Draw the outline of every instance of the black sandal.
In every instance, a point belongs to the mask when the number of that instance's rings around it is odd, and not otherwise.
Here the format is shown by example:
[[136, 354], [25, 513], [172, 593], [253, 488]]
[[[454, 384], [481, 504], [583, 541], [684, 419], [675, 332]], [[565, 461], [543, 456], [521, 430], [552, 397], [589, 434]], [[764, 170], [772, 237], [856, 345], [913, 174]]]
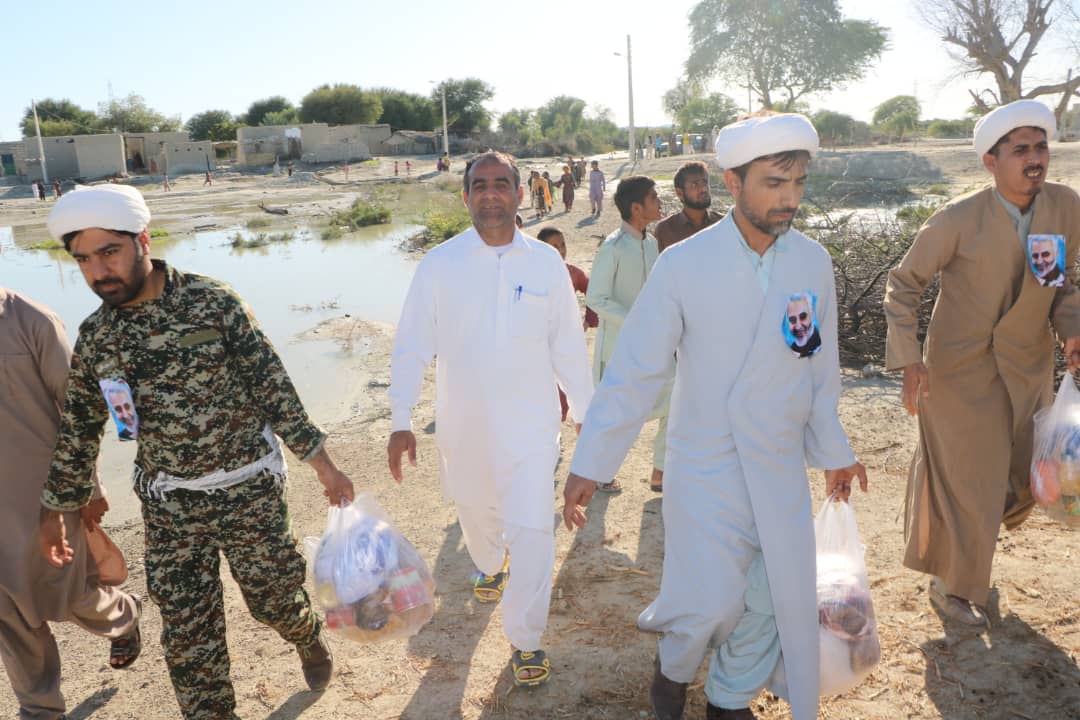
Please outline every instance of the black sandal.
[[[515, 687], [536, 687], [549, 681], [551, 674], [551, 665], [542, 649], [531, 652], [516, 650], [512, 653], [511, 663]], [[530, 677], [523, 676], [522, 672], [539, 671], [540, 674]]]
[[141, 653], [141, 635], [138, 625], [133, 632], [111, 641], [110, 652], [110, 667], [115, 670], [127, 668], [134, 663]]
[[488, 576], [478, 572], [473, 578], [473, 590], [474, 596], [479, 603], [494, 603], [500, 600], [508, 580], [509, 571], [503, 571], [492, 576]]

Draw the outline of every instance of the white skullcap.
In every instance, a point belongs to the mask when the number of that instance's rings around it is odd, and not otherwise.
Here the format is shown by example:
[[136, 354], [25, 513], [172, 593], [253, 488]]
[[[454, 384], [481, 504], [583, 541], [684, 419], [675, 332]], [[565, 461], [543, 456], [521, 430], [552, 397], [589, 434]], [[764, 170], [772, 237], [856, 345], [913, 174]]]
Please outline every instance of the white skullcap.
[[140, 233], [148, 226], [151, 216], [149, 209], [141, 193], [133, 187], [116, 184], [107, 184], [93, 187], [81, 186], [59, 198], [54, 205], [47, 221], [47, 228], [54, 239], [61, 240], [65, 234], [92, 228]]
[[756, 159], [782, 152], [804, 150], [813, 156], [819, 148], [818, 134], [809, 119], [802, 115], [792, 113], [749, 118], [726, 126], [720, 130], [715, 147], [718, 162], [721, 168], [727, 169], [739, 167]]
[[1045, 130], [1048, 141], [1056, 136], [1056, 121], [1053, 112], [1043, 103], [1033, 100], [1019, 100], [996, 108], [978, 120], [974, 128], [974, 149], [980, 158], [992, 148], [1000, 139], [1016, 128], [1025, 127], [1036, 127]]

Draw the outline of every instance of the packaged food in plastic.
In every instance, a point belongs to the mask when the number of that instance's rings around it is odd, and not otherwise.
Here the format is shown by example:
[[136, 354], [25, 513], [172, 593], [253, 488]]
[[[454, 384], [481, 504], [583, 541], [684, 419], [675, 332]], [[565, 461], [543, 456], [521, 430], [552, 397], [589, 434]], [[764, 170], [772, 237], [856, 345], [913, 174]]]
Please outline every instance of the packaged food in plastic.
[[370, 643], [407, 637], [415, 634], [434, 614], [434, 581], [426, 565], [415, 549], [390, 522], [380, 506], [368, 495], [360, 494], [350, 505], [329, 509], [327, 528], [322, 538], [307, 537], [305, 543], [317, 601], [325, 613], [326, 625], [331, 631], [357, 642]]
[[1071, 374], [1067, 374], [1063, 379], [1053, 404], [1034, 415], [1034, 439], [1031, 469], [1031, 490], [1036, 503], [1042, 507], [1049, 516], [1071, 527], [1080, 527], [1080, 393]]
[[828, 498], [815, 519], [815, 532], [817, 547], [817, 600], [820, 648], [820, 693], [824, 696], [844, 693], [858, 685], [880, 661], [880, 644], [863, 554], [853, 508], [846, 502]]

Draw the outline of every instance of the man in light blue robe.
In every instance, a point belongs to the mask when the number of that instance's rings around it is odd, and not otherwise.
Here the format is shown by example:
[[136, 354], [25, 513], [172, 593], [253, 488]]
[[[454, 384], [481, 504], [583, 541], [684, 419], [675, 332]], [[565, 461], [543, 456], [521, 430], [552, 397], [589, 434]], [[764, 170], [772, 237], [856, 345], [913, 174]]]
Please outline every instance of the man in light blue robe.
[[[835, 288], [830, 257], [825, 249], [789, 227], [802, 197], [810, 157], [818, 149], [818, 136], [805, 116], [788, 114], [753, 117], [723, 129], [717, 141], [717, 156], [736, 206], [725, 219], [662, 253], [626, 320], [614, 354], [587, 414], [564, 491], [566, 525], [581, 527], [598, 479], [609, 478], [622, 461], [663, 387], [671, 355], [677, 351], [678, 361], [670, 412], [664, 500], [665, 556], [659, 596], [639, 617], [639, 628], [662, 633], [650, 695], [659, 720], [681, 719], [688, 686], [712, 646], [707, 719], [753, 718], [749, 703], [764, 686], [789, 700], [794, 720], [810, 720], [817, 717], [819, 686], [818, 622], [815, 592], [815, 545], [806, 465], [825, 469], [826, 491], [846, 499], [855, 477], [866, 490], [866, 472], [856, 460], [837, 416], [840, 383]], [[821, 344], [812, 350], [799, 345], [788, 309], [805, 302]]]

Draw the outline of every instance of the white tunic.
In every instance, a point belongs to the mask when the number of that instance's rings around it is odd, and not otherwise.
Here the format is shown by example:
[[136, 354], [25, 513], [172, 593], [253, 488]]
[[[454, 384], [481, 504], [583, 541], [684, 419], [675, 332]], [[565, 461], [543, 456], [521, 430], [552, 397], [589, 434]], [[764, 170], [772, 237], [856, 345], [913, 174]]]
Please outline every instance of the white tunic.
[[439, 452], [444, 496], [460, 504], [496, 508], [507, 523], [551, 531], [554, 508], [552, 477], [557, 456], [561, 411], [556, 385], [564, 388], [573, 418], [582, 419], [593, 391], [579, 309], [564, 262], [554, 248], [516, 231], [511, 247], [501, 255], [472, 228], [432, 249], [418, 265], [403, 308], [394, 343], [389, 393], [394, 431], [411, 429], [411, 412], [419, 397], [425, 366], [436, 356], [436, 442]]
[[[778, 238], [771, 280], [764, 294], [730, 216], [663, 253], [624, 323], [615, 354], [589, 409], [572, 464], [571, 471], [592, 480], [610, 478], [618, 468], [663, 387], [669, 359], [677, 350], [678, 363], [670, 413], [664, 499], [665, 556], [660, 595], [641, 617], [639, 625], [666, 633], [660, 649], [666, 676], [679, 681], [690, 680], [704, 656], [705, 643], [729, 632], [742, 612], [746, 569], [759, 542], [765, 559], [786, 671], [787, 691], [795, 720], [816, 718], [818, 694], [818, 627], [815, 605], [815, 559], [811, 504], [805, 464], [830, 470], [850, 466], [855, 460], [836, 413], [840, 390], [835, 291], [830, 257], [823, 248], [794, 230]], [[809, 291], [817, 296], [821, 351], [800, 360], [782, 335], [789, 295]]]

